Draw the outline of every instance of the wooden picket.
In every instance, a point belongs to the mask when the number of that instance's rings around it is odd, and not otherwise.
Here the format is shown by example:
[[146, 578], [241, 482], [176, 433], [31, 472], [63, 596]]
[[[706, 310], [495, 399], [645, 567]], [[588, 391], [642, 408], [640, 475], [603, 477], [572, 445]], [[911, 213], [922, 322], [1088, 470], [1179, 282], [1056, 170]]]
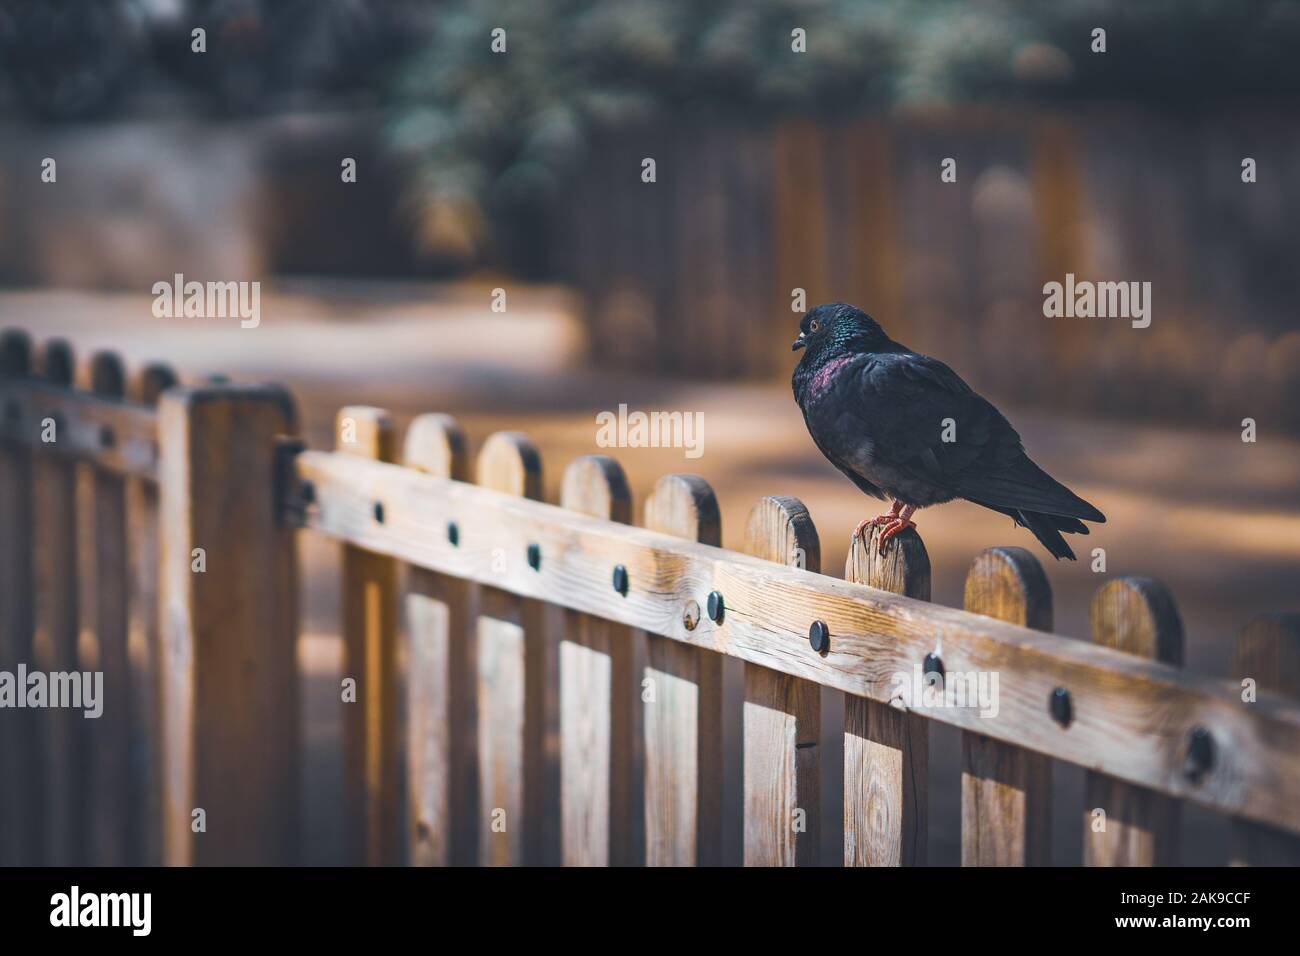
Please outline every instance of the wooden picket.
[[[754, 664], [744, 665], [743, 769], [744, 773], [744, 864], [764, 866], [809, 866], [818, 863], [820, 832], [820, 688], [817, 684]], [[820, 571], [820, 542], [808, 511], [796, 498], [768, 496], [756, 504], [749, 514], [746, 531], [746, 551], [753, 555], [816, 572]]]
[[[1049, 861], [1051, 772], [1049, 757], [968, 731], [962, 741], [962, 863], [967, 866], [1046, 865]], [[990, 548], [977, 557], [966, 579], [964, 603], [966, 610], [1030, 628], [1052, 630], [1052, 595], [1039, 561], [1023, 548]]]
[[[1092, 866], [1129, 866], [1176, 865], [1181, 803], [1143, 788], [1137, 788], [1090, 771], [1086, 778], [1084, 842], [1084, 864]], [[1171, 595], [1160, 582], [1147, 578], [1118, 578], [1107, 583], [1097, 590], [1090, 609], [1092, 637], [1097, 644], [1181, 667], [1183, 659], [1183, 626]], [[1071, 718], [1067, 696], [1060, 712], [1063, 723]]]
[[[84, 497], [81, 510], [88, 515], [80, 555], [86, 564], [77, 577], [84, 583], [82, 634], [90, 638], [78, 647], [82, 671], [102, 671], [104, 699], [131, 700], [128, 646], [128, 575], [126, 478], [93, 464], [81, 465]], [[132, 831], [130, 776], [120, 772], [130, 761], [131, 711], [107, 707], [96, 720], [84, 722], [84, 737], [87, 756], [86, 788], [94, 796], [86, 801], [88, 861], [98, 865], [122, 865], [131, 861], [130, 854], [140, 841]], [[90, 391], [119, 400], [125, 397], [126, 375], [121, 361], [114, 353], [101, 352], [92, 357]], [[109, 447], [116, 441], [111, 429], [104, 428], [100, 442]]]
[[[844, 866], [918, 866], [926, 863], [928, 839], [928, 724], [912, 711], [920, 702], [900, 701], [907, 709], [849, 694], [845, 703]], [[903, 531], [884, 555], [880, 550], [880, 527], [872, 527], [870, 535], [855, 537], [847, 560], [845, 579], [926, 602], [930, 599], [931, 569], [926, 547], [913, 529]], [[924, 681], [925, 660], [914, 662]]]
[[[58, 442], [67, 439], [77, 424], [58, 412], [31, 423], [42, 430], [33, 465], [33, 511], [36, 533], [33, 540], [35, 623], [32, 661], [46, 673], [78, 671], [77, 646], [79, 619], [77, 544], [78, 512], [76, 490], [76, 460], [57, 454]], [[75, 709], [55, 709], [44, 722], [39, 751], [45, 772], [41, 773], [44, 858], [55, 865], [85, 864], [86, 820], [82, 799], [86, 792], [84, 729], [86, 723]], [[46, 383], [68, 390], [73, 382], [76, 362], [70, 346], [61, 340], [51, 340], [42, 351], [41, 372]]]
[[[477, 616], [477, 588], [465, 580], [408, 565], [404, 599], [406, 634], [406, 740], [409, 862], [413, 865], [470, 865], [476, 861], [478, 824], [474, 628]], [[463, 432], [452, 417], [428, 414], [415, 418], [407, 432], [404, 454], [405, 465], [428, 474], [459, 481], [469, 480], [469, 458]], [[458, 529], [450, 524], [444, 531], [450, 541], [458, 538]]]
[[[540, 864], [548, 859], [547, 787], [551, 780], [546, 753], [547, 687], [546, 678], [551, 650], [542, 603], [493, 587], [481, 589], [476, 648], [480, 786], [480, 860], [487, 865]], [[501, 493], [535, 500], [541, 497], [542, 464], [539, 452], [527, 437], [515, 432], [499, 432], [488, 438], [476, 462], [478, 485]], [[504, 567], [514, 563], [536, 572], [552, 557], [533, 541], [518, 549], [494, 551], [493, 561]]]
[[[301, 813], [296, 535], [303, 529], [341, 542], [345, 802], [351, 860], [376, 864], [708, 865], [723, 862], [724, 658], [743, 662], [743, 854], [746, 865], [828, 865], [821, 852], [822, 694], [844, 695], [844, 865], [923, 865], [927, 862], [929, 723], [945, 723], [962, 731], [962, 863], [1026, 866], [1050, 861], [1051, 761], [1087, 769], [1082, 863], [1160, 866], [1178, 861], [1182, 804], [1194, 802], [1232, 818], [1235, 864], [1300, 863], [1300, 615], [1261, 615], [1240, 632], [1230, 682], [1182, 670], [1182, 624], [1171, 595], [1152, 578], [1110, 578], [1092, 600], [1090, 643], [1052, 634], [1052, 591], [1040, 563], [1020, 548], [991, 548], [974, 559], [961, 611], [930, 604], [930, 562], [921, 538], [910, 528], [881, 549], [878, 528], [854, 541], [842, 580], [821, 573], [819, 536], [807, 509], [793, 497], [764, 497], [750, 510], [743, 553], [721, 550], [720, 507], [700, 477], [665, 475], [644, 503], [640, 528], [623, 470], [611, 457], [583, 456], [564, 469], [558, 506], [542, 503], [541, 454], [523, 434], [488, 436], [471, 477], [467, 437], [450, 417], [421, 414], [410, 425], [399, 465], [398, 430], [385, 410], [351, 405], [338, 414], [335, 452], [309, 451], [296, 438], [292, 402], [280, 388], [213, 383], [186, 388], [162, 365], [131, 378], [116, 355], [98, 353], [80, 371], [66, 342], [35, 350], [20, 332], [0, 337], [0, 666], [102, 674], [104, 716], [89, 721], [72, 708], [18, 711], [0, 725], [0, 863], [282, 863], [296, 860]], [[994, 671], [1000, 679], [996, 714], [948, 699], [960, 683]]]
[[[154, 823], [162, 817], [160, 666], [162, 651], [159, 623], [160, 611], [158, 587], [160, 555], [159, 495], [157, 482], [132, 475], [127, 480], [129, 588], [129, 623], [131, 727], [130, 739], [132, 775], [129, 803], [130, 831], [139, 842], [132, 859], [140, 864], [156, 864], [162, 861], [161, 831]], [[135, 378], [132, 398], [154, 409], [164, 392], [179, 382], [171, 368], [158, 362], [143, 367]]]
[[[717, 654], [651, 633], [647, 641], [647, 660], [641, 685], [646, 689], [644, 719], [646, 857], [649, 865], [700, 866], [720, 864], [722, 851], [722, 658]], [[703, 479], [693, 475], [667, 475], [659, 480], [645, 505], [645, 527], [666, 534], [717, 546], [721, 537], [720, 513], [714, 492]], [[718, 622], [710, 620], [708, 594], [700, 594], [688, 600], [682, 612], [687, 630], [705, 630]], [[726, 608], [714, 606], [721, 618]]]
[[[344, 645], [343, 732], [345, 796], [349, 826], [347, 848], [351, 861], [373, 865], [397, 862], [398, 754], [397, 727], [397, 561], [350, 545], [344, 545], [341, 592]], [[397, 460], [395, 429], [385, 410], [363, 406], [349, 406], [339, 411], [336, 421], [336, 448], [341, 452], [388, 463]], [[380, 524], [387, 520], [384, 500], [374, 501], [371, 519]]]
[[[5, 532], [0, 536], [0, 669], [12, 672], [20, 663], [33, 661], [34, 604], [32, 483], [33, 477], [33, 448], [21, 438], [24, 410], [17, 397], [7, 396], [2, 408], [4, 433], [0, 441], [0, 518]], [[35, 711], [13, 711], [0, 721], [0, 778], [6, 782], [0, 786], [0, 867], [35, 863], [42, 858], [40, 842], [42, 802], [40, 796], [39, 735], [41, 728]], [[0, 375], [7, 381], [27, 381], [33, 373], [31, 341], [23, 332], [7, 331], [0, 340]]]
[[[629, 865], [641, 861], [643, 824], [640, 800], [633, 799], [633, 791], [640, 787], [636, 714], [639, 698], [635, 669], [637, 660], [630, 628], [589, 615], [567, 610], [564, 614], [564, 638], [559, 647], [561, 806], [562, 852], [565, 865]], [[585, 456], [574, 461], [564, 472], [560, 505], [592, 516], [622, 523], [631, 522], [632, 502], [625, 475], [617, 462], [606, 456]], [[622, 594], [632, 585], [617, 567], [611, 570], [611, 587]]]

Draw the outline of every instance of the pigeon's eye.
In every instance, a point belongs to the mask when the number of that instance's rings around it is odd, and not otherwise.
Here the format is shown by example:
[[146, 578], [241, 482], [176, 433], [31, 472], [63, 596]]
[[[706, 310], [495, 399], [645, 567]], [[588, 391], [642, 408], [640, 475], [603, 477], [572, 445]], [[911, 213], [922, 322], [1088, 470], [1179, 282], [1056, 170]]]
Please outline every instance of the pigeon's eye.
[[809, 331], [814, 333], [819, 331], [820, 325], [819, 320], [812, 320], [809, 324]]

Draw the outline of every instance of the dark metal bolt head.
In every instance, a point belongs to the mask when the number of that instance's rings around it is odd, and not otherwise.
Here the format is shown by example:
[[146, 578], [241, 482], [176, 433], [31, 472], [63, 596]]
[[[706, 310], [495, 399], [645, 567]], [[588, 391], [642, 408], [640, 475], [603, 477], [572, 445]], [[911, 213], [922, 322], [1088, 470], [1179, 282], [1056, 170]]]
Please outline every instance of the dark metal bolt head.
[[373, 516], [375, 521], [380, 524], [383, 524], [385, 520], [385, 512], [382, 502], [375, 502], [373, 506]]
[[1062, 687], [1055, 687], [1051, 694], [1049, 701], [1049, 710], [1054, 720], [1063, 727], [1068, 726], [1072, 720], [1072, 704], [1069, 691]]
[[813, 650], [819, 654], [826, 654], [829, 649], [829, 629], [825, 622], [820, 620], [815, 620], [809, 628], [809, 641]]
[[454, 547], [459, 547], [459, 528], [455, 521], [449, 521], [446, 528], [447, 540]]
[[725, 604], [723, 596], [719, 591], [711, 591], [707, 597], [707, 612], [710, 619], [716, 623], [721, 623], [725, 613]]
[[933, 651], [925, 657], [923, 664], [923, 673], [924, 681], [928, 686], [943, 687], [945, 673], [942, 661]]
[[1193, 728], [1189, 734], [1184, 766], [1185, 775], [1195, 783], [1213, 766], [1214, 758], [1214, 744], [1213, 739], [1209, 731], [1202, 727], [1198, 726]]
[[527, 560], [530, 567], [535, 571], [540, 571], [541, 555], [540, 545], [536, 543], [530, 543], [527, 548]]
[[624, 597], [627, 595], [629, 586], [628, 573], [625, 565], [619, 564], [613, 569], [612, 582], [614, 590]]

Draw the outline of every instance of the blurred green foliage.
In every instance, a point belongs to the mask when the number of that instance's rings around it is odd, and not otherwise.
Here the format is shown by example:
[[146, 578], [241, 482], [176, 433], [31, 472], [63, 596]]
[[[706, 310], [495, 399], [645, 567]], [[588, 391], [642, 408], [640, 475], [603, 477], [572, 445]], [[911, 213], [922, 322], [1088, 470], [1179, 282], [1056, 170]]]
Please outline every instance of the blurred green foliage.
[[[415, 199], [427, 221], [449, 225], [464, 241], [500, 215], [528, 215], [551, 201], [597, 126], [641, 125], [664, 119], [755, 123], [791, 113], [834, 118], [901, 105], [1042, 99], [1110, 98], [1182, 110], [1230, 95], [1293, 95], [1300, 86], [1300, 2], [1225, 0], [724, 0], [454, 0], [439, 5], [431, 38], [403, 69], [390, 130], [391, 145], [416, 160]], [[1091, 52], [1095, 27], [1106, 29], [1106, 54]], [[492, 30], [506, 30], [506, 52], [491, 51]], [[793, 30], [805, 30], [807, 53], [792, 51]]]

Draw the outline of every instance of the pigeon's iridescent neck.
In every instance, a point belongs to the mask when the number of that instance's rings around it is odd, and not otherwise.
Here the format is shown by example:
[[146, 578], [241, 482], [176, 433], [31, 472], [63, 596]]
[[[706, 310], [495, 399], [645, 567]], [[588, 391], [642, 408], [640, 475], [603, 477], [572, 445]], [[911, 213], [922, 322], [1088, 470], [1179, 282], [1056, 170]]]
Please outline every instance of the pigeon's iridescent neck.
[[845, 365], [855, 357], [851, 352], [835, 358], [817, 370], [810, 384], [810, 395], [818, 398], [829, 386], [834, 375]]

